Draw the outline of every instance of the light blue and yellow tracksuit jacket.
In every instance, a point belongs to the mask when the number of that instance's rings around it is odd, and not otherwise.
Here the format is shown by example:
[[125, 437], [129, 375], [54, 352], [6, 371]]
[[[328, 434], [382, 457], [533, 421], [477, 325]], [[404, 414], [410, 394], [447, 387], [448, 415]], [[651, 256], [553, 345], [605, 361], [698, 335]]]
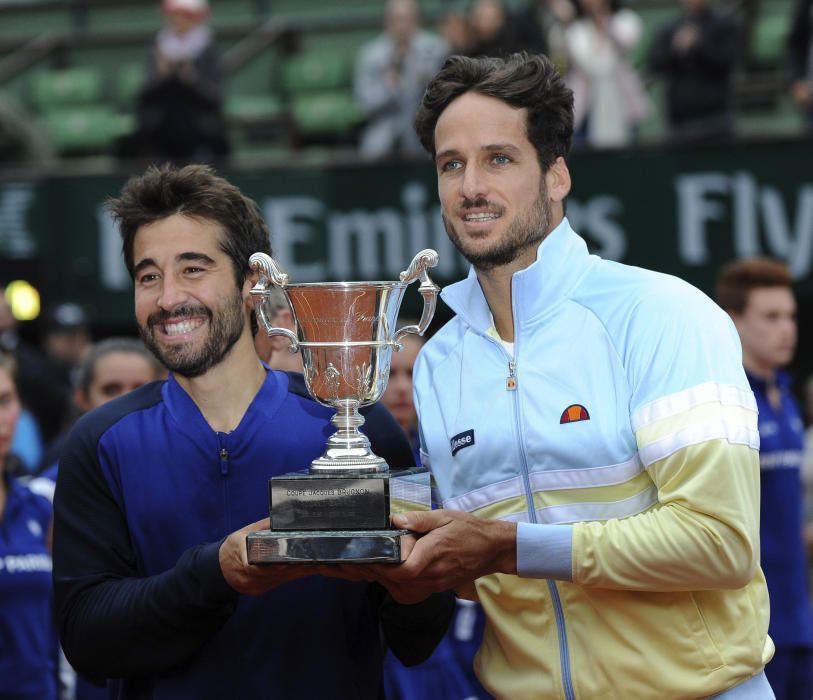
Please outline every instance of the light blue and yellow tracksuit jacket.
[[646, 700], [695, 699], [717, 694], [757, 674], [772, 655], [767, 590], [759, 564], [759, 473], [756, 405], [741, 365], [740, 343], [729, 317], [703, 294], [679, 279], [593, 257], [565, 219], [540, 245], [536, 263], [512, 277], [515, 342], [513, 359], [494, 334], [490, 312], [475, 275], [445, 289], [442, 297], [457, 314], [424, 348], [414, 370], [416, 403], [421, 424], [423, 457], [432, 469], [444, 507], [518, 522], [518, 576], [495, 574], [478, 579], [475, 590], [489, 620], [476, 667], [486, 687], [497, 696], [517, 700], [534, 698]]

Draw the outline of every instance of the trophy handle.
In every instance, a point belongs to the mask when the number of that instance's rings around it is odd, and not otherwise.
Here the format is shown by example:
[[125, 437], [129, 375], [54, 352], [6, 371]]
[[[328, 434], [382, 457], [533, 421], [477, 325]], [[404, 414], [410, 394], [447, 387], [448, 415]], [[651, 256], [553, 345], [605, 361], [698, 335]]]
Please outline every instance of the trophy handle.
[[428, 268], [435, 267], [438, 262], [438, 253], [431, 249], [424, 249], [415, 256], [407, 269], [400, 273], [400, 282], [408, 284], [420, 278], [419, 291], [423, 298], [424, 304], [421, 317], [417, 325], [407, 326], [397, 331], [393, 338], [393, 342], [400, 349], [400, 340], [408, 333], [423, 335], [432, 319], [436, 308], [437, 298], [440, 288], [433, 282], [428, 273]]
[[259, 279], [250, 291], [257, 316], [262, 328], [268, 336], [281, 335], [287, 337], [290, 342], [289, 351], [293, 353], [297, 352], [299, 345], [298, 337], [288, 329], [273, 326], [266, 313], [264, 301], [266, 293], [273, 284], [283, 289], [288, 284], [288, 276], [273, 258], [264, 253], [254, 253], [249, 260], [250, 269], [259, 272]]

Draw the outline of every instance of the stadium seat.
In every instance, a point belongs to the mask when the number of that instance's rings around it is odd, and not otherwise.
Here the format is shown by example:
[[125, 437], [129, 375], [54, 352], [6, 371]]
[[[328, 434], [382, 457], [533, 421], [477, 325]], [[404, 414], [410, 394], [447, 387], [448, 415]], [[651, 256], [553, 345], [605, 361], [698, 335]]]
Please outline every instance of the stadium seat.
[[250, 125], [275, 121], [282, 117], [285, 111], [282, 101], [279, 97], [269, 94], [254, 94], [250, 95], [234, 95], [227, 98], [224, 105], [225, 114], [229, 120], [246, 125]]
[[60, 106], [90, 104], [98, 102], [103, 98], [103, 82], [101, 70], [88, 66], [69, 68], [37, 71], [31, 78], [29, 96], [32, 106], [39, 111]]
[[361, 122], [361, 115], [351, 93], [343, 91], [330, 92], [332, 93], [298, 95], [292, 101], [291, 109], [294, 121], [299, 134], [309, 138], [314, 136], [329, 134], [338, 138], [351, 136], [353, 129]]
[[773, 11], [767, 11], [760, 13], [755, 24], [751, 41], [751, 57], [757, 66], [774, 68], [782, 66], [784, 59], [787, 35], [789, 30], [790, 12], [790, 7], [780, 6], [781, 12]]
[[361, 122], [362, 116], [355, 103], [352, 88], [354, 52], [343, 49], [320, 49], [312, 48], [288, 58], [281, 70], [282, 89], [287, 97], [296, 140], [307, 143], [346, 143], [353, 138], [354, 131]]
[[114, 88], [114, 97], [117, 104], [123, 111], [130, 112], [134, 109], [136, 99], [145, 79], [145, 69], [143, 64], [127, 64], [118, 68], [116, 78], [116, 82]]
[[111, 152], [120, 137], [133, 131], [135, 122], [131, 116], [118, 114], [109, 106], [100, 104], [95, 106], [61, 107], [46, 111], [41, 114], [41, 119], [54, 148], [60, 155], [84, 155]]

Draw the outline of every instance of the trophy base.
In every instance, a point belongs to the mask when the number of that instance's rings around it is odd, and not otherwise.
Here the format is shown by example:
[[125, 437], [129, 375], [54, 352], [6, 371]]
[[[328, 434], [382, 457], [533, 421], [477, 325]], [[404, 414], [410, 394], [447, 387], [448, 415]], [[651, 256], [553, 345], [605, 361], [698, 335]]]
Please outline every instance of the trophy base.
[[336, 563], [383, 563], [396, 564], [402, 561], [402, 537], [408, 535], [409, 531], [392, 529], [372, 531], [284, 531], [266, 530], [253, 532], [247, 535], [248, 564], [261, 565], [283, 563], [313, 564]]

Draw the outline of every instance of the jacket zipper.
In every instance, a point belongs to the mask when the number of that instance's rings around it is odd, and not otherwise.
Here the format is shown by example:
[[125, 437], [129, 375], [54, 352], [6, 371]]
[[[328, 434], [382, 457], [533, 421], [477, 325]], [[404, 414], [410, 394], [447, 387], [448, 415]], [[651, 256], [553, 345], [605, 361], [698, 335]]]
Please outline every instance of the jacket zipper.
[[228, 476], [230, 471], [229, 464], [229, 454], [226, 448], [221, 445], [221, 448], [219, 453], [220, 463], [220, 472], [223, 477]]
[[[527, 459], [524, 448], [524, 433], [519, 413], [518, 384], [516, 373], [516, 362], [514, 358], [509, 357], [509, 375], [506, 381], [506, 390], [512, 393], [512, 401], [513, 413], [519, 439], [518, 449], [526, 493], [529, 521], [533, 523], [537, 523]], [[566, 628], [562, 603], [555, 582], [549, 579], [547, 582], [554, 610], [558, 634], [561, 670], [566, 700], [575, 700], [575, 694], [572, 686]], [[503, 347], [503, 353], [508, 354]]]
[[218, 454], [221, 478], [222, 494], [223, 503], [224, 531], [228, 533], [231, 531], [229, 494], [229, 480], [230, 470], [229, 453], [226, 444], [225, 436], [222, 432], [217, 434], [219, 450]]

